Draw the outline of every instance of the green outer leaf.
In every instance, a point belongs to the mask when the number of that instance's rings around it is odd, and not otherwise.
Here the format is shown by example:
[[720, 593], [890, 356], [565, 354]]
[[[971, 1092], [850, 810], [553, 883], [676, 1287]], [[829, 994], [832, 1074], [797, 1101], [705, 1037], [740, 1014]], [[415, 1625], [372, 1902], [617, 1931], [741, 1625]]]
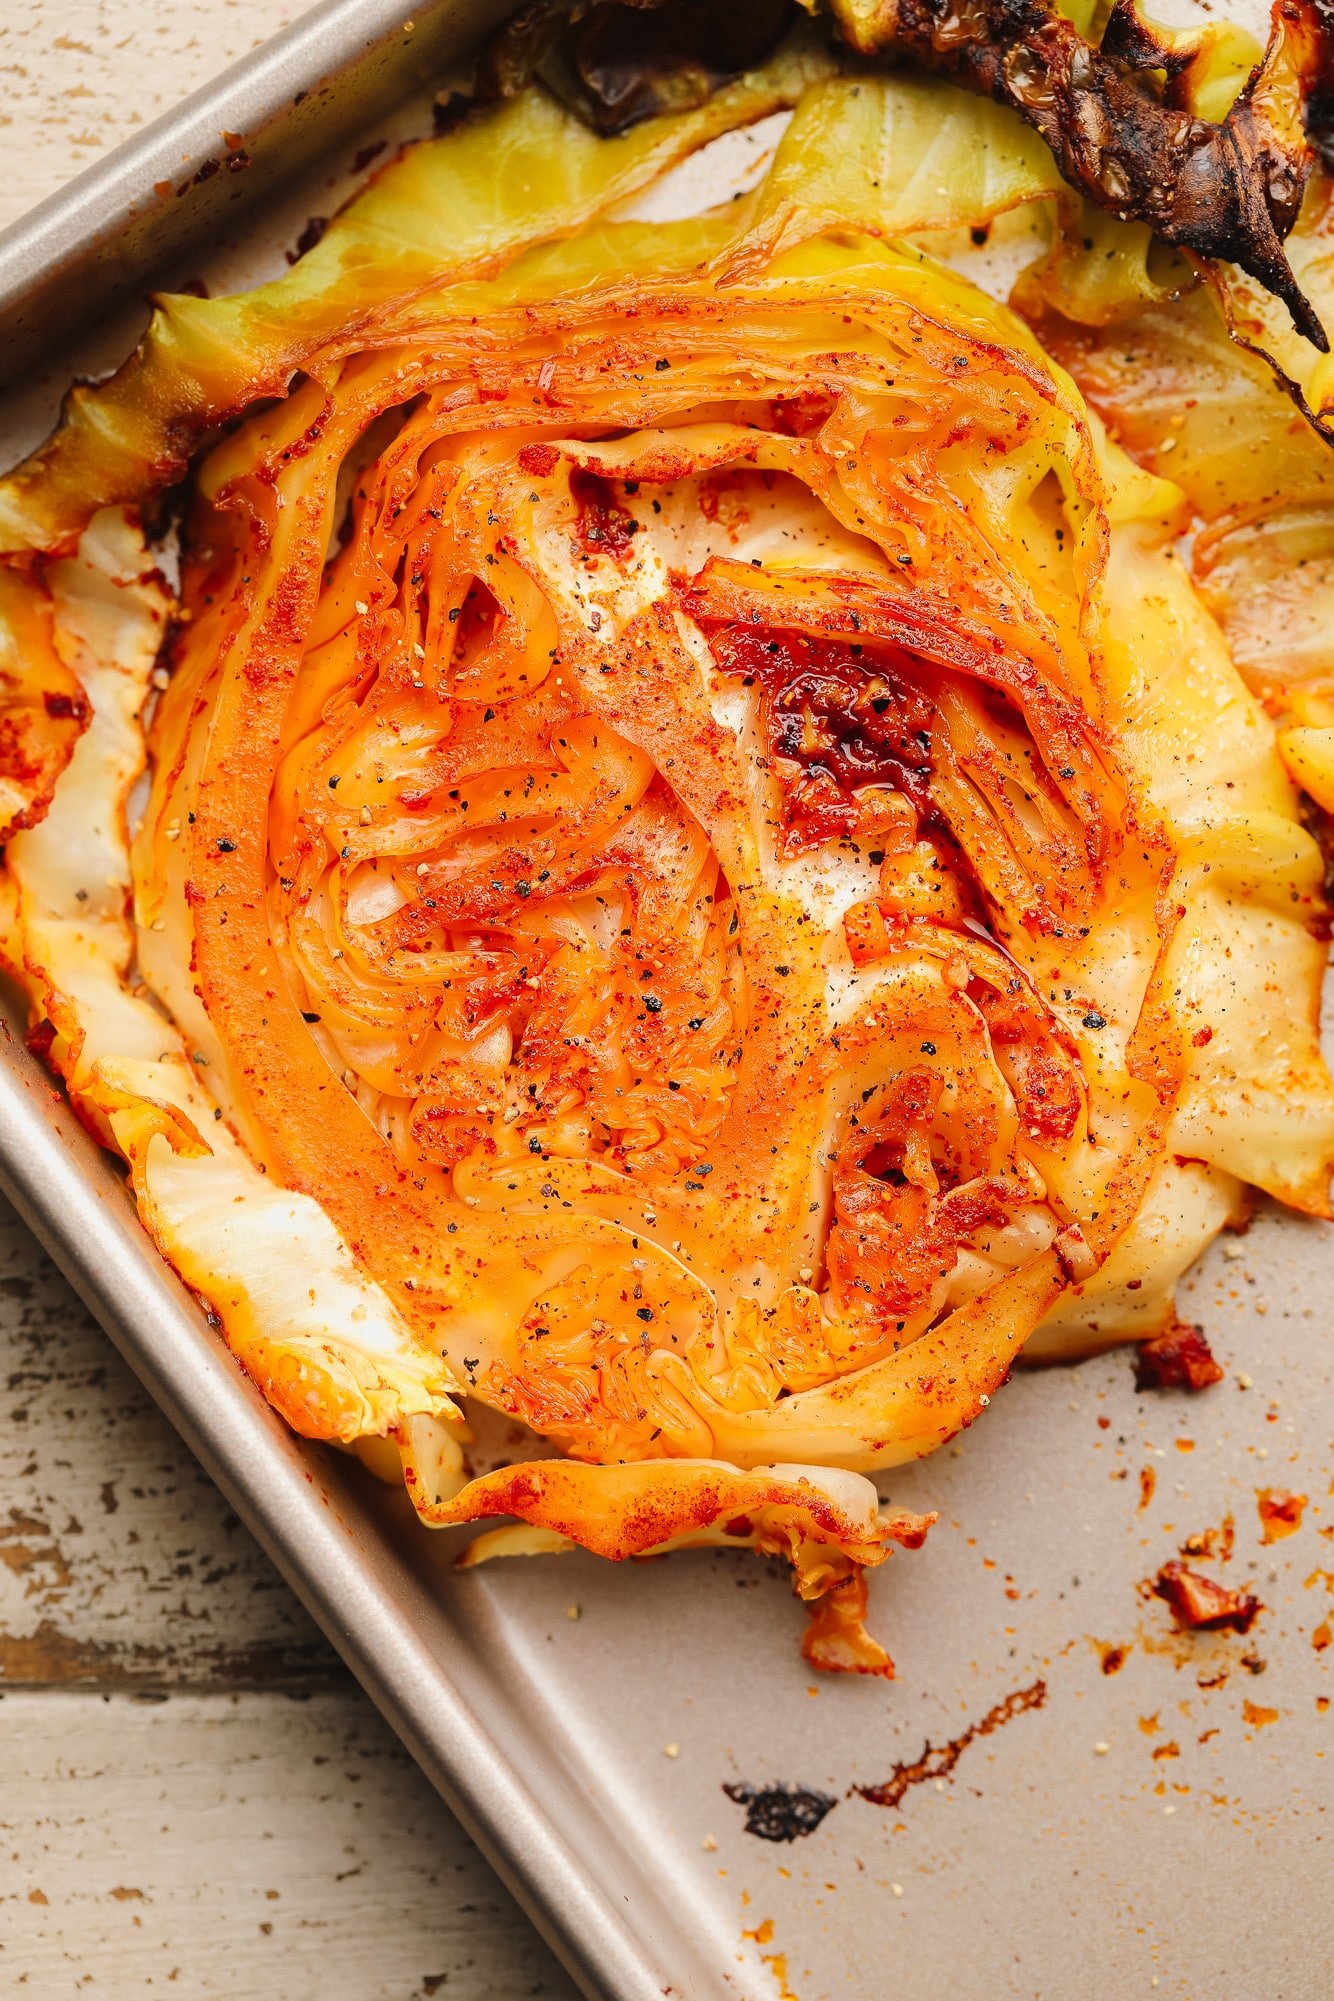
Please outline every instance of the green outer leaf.
[[899, 75], [819, 82], [806, 93], [755, 201], [751, 227], [772, 252], [818, 229], [841, 225], [896, 236], [983, 223], [1020, 204], [1066, 192], [1047, 145], [1006, 107], [967, 94], [942, 80]]
[[253, 401], [283, 393], [293, 374], [323, 347], [422, 292], [501, 265], [529, 245], [572, 234], [719, 133], [796, 102], [807, 82], [828, 69], [827, 57], [797, 38], [762, 69], [727, 86], [696, 110], [651, 120], [618, 137], [601, 139], [539, 90], [492, 108], [444, 137], [409, 148], [347, 206], [318, 245], [283, 276], [249, 294], [213, 300], [164, 295], [136, 352], [106, 383], [73, 389], [52, 438], [0, 483], [0, 554], [68, 546], [101, 505], [133, 504], [179, 480], [206, 433]]
[[[723, 90], [698, 110], [649, 121], [616, 138], [599, 138], [538, 89], [499, 106], [440, 139], [408, 149], [339, 215], [320, 243], [279, 279], [248, 294], [207, 301], [179, 294], [163, 298], [137, 351], [109, 381], [74, 389], [52, 438], [0, 484], [0, 554], [68, 546], [100, 506], [139, 503], [179, 480], [209, 433], [256, 401], [283, 394], [296, 371], [333, 362], [363, 339], [412, 339], [449, 320], [562, 294], [689, 275], [710, 264], [721, 282], [759, 275], [787, 252], [828, 233], [885, 239], [984, 221], [1019, 203], [1049, 197], [1062, 187], [1046, 149], [1010, 112], [934, 78], [828, 78], [824, 56], [798, 39], [761, 71]], [[680, 223], [613, 222], [606, 213], [718, 133], [795, 102], [799, 105], [766, 179], [747, 201]]]

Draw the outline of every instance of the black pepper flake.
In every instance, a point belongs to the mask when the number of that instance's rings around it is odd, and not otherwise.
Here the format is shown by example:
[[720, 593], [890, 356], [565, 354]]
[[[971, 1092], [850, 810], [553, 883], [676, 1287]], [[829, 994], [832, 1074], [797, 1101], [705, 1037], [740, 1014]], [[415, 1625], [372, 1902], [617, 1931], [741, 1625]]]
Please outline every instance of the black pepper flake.
[[671, 365], [670, 361], [666, 358], [659, 358], [655, 363], [655, 372], [662, 372], [669, 369]]
[[653, 1014], [659, 1013], [662, 1008], [662, 1001], [658, 996], [649, 994], [644, 996], [644, 1004], [647, 1011]]
[[230, 839], [221, 836], [216, 843], [219, 852], [227, 853], [234, 852], [236, 847], [236, 843]]
[[636, 1309], [636, 1317], [642, 1321], [647, 1323], [652, 1321], [654, 1317], [654, 1312], [652, 1308], [645, 1306]]
[[937, 1052], [936, 1046], [933, 1042], [925, 1041], [920, 1046], [920, 1053], [924, 1053], [934, 1057]]
[[309, 1024], [318, 1023], [321, 1019], [320, 1013], [316, 1012], [302, 1010], [302, 1017], [303, 1021]]
[[1106, 1020], [1099, 1012], [1091, 1011], [1083, 1016], [1083, 1025], [1092, 1030], [1101, 1030], [1107, 1026]]

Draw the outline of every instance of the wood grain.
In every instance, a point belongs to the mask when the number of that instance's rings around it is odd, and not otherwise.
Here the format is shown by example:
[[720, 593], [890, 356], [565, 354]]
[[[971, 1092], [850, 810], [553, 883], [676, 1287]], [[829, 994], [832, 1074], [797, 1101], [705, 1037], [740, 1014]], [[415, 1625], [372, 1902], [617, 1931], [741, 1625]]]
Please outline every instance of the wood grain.
[[401, 2001], [438, 1994], [442, 2001], [515, 2001], [521, 1994], [573, 2001], [575, 1992], [379, 1718], [357, 1694], [328, 1691], [303, 1701], [276, 1695], [179, 1695], [157, 1702], [82, 1693], [8, 1695], [0, 1703], [5, 1782], [0, 1790], [0, 1991], [51, 2001], [75, 1995], [117, 2001], [158, 1991], [214, 2001]]
[[0, 1689], [75, 1683], [105, 1691], [330, 1685], [345, 1678], [330, 1648], [66, 1285], [8, 1209], [0, 1217], [0, 1351], [4, 1396], [0, 1438]]
[[0, 1992], [122, 1997], [163, 1988], [222, 2001], [393, 2001], [442, 1993], [457, 2001], [574, 2000], [565, 1976], [244, 1529], [17, 1218], [0, 1202], [0, 1959]]
[[0, 153], [6, 169], [0, 181], [0, 227], [14, 220], [73, 175], [304, 11], [298, 0], [165, 0], [150, 9], [127, 7], [119, 0], [13, 0], [0, 9]]

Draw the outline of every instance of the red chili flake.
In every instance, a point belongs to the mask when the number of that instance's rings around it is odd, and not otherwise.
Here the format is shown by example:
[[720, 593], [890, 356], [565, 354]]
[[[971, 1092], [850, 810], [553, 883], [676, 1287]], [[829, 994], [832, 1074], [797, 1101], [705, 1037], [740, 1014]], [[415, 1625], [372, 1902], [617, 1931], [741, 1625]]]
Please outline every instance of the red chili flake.
[[1224, 1379], [1224, 1372], [1213, 1356], [1202, 1330], [1197, 1326], [1179, 1323], [1167, 1332], [1141, 1345], [1135, 1359], [1135, 1383], [1138, 1390], [1177, 1388], [1198, 1392]]
[[608, 555], [616, 559], [624, 558], [631, 550], [633, 535], [637, 525], [630, 513], [620, 505], [609, 481], [584, 469], [578, 469], [571, 475], [571, 492], [577, 506], [577, 536], [589, 556]]
[[43, 1018], [30, 1029], [25, 1038], [27, 1048], [33, 1056], [56, 1074], [56, 1067], [52, 1059], [51, 1052], [57, 1033], [55, 1025], [47, 1018]]
[[560, 456], [559, 452], [552, 446], [538, 443], [531, 443], [522, 447], [517, 454], [517, 461], [520, 468], [532, 476], [545, 477], [553, 470]]
[[1199, 1029], [1192, 1035], [1192, 1045], [1197, 1048], [1203, 1048], [1212, 1040], [1214, 1031], [1208, 1026]]
[[1180, 1626], [1195, 1630], [1218, 1630], [1229, 1628], [1241, 1634], [1248, 1632], [1261, 1608], [1259, 1601], [1251, 1594], [1229, 1589], [1174, 1560], [1164, 1566], [1153, 1583], [1152, 1590], [1167, 1602]]

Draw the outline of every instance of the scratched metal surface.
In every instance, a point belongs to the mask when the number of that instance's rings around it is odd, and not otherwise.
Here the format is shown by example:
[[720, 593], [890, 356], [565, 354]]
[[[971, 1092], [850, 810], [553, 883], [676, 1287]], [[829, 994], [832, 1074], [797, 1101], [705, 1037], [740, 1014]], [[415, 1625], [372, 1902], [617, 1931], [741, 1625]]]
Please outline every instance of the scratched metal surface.
[[[1321, 2001], [1334, 1990], [1334, 1879], [1330, 1843], [1334, 1582], [1334, 1371], [1326, 1327], [1334, 1251], [1324, 1228], [1262, 1211], [1247, 1237], [1213, 1250], [1184, 1292], [1183, 1311], [1203, 1323], [1229, 1375], [1205, 1395], [1137, 1394], [1125, 1355], [1015, 1379], [962, 1444], [893, 1482], [894, 1500], [941, 1513], [924, 1552], [894, 1556], [872, 1583], [873, 1620], [899, 1658], [897, 1683], [813, 1680], [796, 1651], [801, 1621], [783, 1580], [743, 1554], [680, 1557], [615, 1571], [580, 1556], [453, 1574], [450, 1544], [420, 1531], [403, 1502], [337, 1468], [328, 1474], [332, 1503], [364, 1549], [381, 1533], [413, 1584], [398, 1591], [428, 1655], [478, 1693], [480, 1728], [513, 1745], [539, 1810], [567, 1841], [575, 1869], [635, 1918], [660, 1993], [813, 2001], [936, 2001], [1138, 1994]], [[1250, 1635], [1182, 1636], [1145, 1583], [1193, 1538], [1213, 1536], [1217, 1554], [1200, 1567], [1256, 1592], [1264, 1608]], [[347, 180], [345, 159], [267, 213], [263, 227], [193, 260], [214, 285], [248, 281], [274, 265], [312, 211], [326, 212]], [[761, 1840], [725, 1788], [800, 1787], [832, 1803], [792, 1842]], [[38, 430], [70, 365], [104, 365], [131, 337], [129, 321], [113, 324], [0, 416], [16, 443]], [[1300, 1530], [1264, 1545], [1256, 1495], [1271, 1485], [1308, 1497]], [[615, 1975], [583, 1968], [590, 1989], [616, 1993]], [[272, 1429], [256, 1421], [256, 1452], [276, 1455]], [[894, 1804], [873, 1805], [856, 1787], [886, 1791]], [[423, 129], [420, 104], [395, 129]]]

